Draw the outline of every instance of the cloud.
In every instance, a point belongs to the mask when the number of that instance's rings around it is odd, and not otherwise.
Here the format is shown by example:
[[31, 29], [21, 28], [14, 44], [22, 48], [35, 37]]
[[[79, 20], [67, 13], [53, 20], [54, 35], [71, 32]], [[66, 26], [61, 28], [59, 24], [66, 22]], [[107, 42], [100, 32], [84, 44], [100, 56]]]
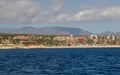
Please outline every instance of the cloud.
[[88, 9], [77, 12], [74, 14], [61, 14], [56, 17], [55, 16], [55, 20], [54, 18], [52, 22], [56, 22], [54, 21], [59, 22], [65, 22], [63, 21], [68, 22], [75, 22], [90, 21], [115, 21], [120, 20], [120, 6], [115, 6], [111, 7], [108, 7], [99, 9], [95, 8], [97, 9]]
[[120, 20], [120, 5], [119, 7], [115, 6], [107, 8], [106, 8], [102, 10], [102, 13], [101, 11], [99, 15], [100, 19], [113, 20]]
[[61, 10], [62, 10], [64, 3], [62, 0], [53, 0], [53, 4], [51, 8], [51, 9], [53, 12], [57, 12]]
[[19, 23], [23, 22], [27, 22], [32, 21], [32, 18], [33, 20], [35, 16], [38, 16], [36, 14], [40, 13], [41, 9], [40, 5], [29, 0], [0, 0], [0, 22], [21, 22]]
[[46, 21], [52, 17], [55, 15], [53, 14], [57, 14], [62, 8], [63, 4], [61, 3], [58, 4], [58, 1], [53, 1], [53, 5], [50, 5], [52, 6], [48, 9], [50, 10], [44, 10], [46, 9], [42, 8], [41, 4], [34, 1], [28, 0], [0, 0], [0, 23], [24, 23], [39, 22]]
[[91, 15], [96, 11], [92, 9], [89, 10], [87, 10], [81, 11], [74, 15], [73, 16], [71, 20], [76, 21], [85, 21], [91, 19], [92, 19], [93, 16]]
[[69, 17], [68, 16], [67, 14], [61, 14], [56, 17], [47, 21], [51, 22], [62, 22], [67, 21], [65, 20]]
[[92, 9], [93, 8], [90, 8], [78, 11], [79, 12], [73, 11], [72, 14], [69, 12], [64, 13], [61, 11], [65, 8], [63, 8], [64, 4], [63, 0], [50, 0], [52, 1], [52, 5], [47, 9], [43, 8], [41, 5], [41, 4], [31, 0], [0, 0], [0, 23], [28, 23], [45, 22], [73, 22], [90, 21], [107, 21], [120, 20], [120, 6], [115, 6], [102, 8], [98, 9], [97, 7]]

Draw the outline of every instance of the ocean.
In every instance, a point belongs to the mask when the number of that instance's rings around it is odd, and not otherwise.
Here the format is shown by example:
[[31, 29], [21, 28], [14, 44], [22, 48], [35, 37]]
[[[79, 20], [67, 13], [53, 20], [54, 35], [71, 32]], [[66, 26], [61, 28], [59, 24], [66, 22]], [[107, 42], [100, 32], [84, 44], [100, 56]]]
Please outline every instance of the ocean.
[[16, 49], [0, 50], [0, 75], [120, 75], [120, 48], [65, 48], [67, 49], [61, 48], [57, 49]]

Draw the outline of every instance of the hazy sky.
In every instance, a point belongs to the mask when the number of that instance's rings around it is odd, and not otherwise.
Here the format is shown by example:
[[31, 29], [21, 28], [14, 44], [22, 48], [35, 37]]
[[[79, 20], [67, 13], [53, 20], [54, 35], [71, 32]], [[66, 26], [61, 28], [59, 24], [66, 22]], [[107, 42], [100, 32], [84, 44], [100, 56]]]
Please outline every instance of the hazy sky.
[[120, 31], [120, 0], [0, 0], [0, 28], [9, 27], [14, 28], [31, 26], [34, 27], [40, 27], [53, 26], [57, 26], [74, 27], [81, 28], [89, 31], [98, 33], [100, 32], [107, 31], [111, 31], [115, 32]]

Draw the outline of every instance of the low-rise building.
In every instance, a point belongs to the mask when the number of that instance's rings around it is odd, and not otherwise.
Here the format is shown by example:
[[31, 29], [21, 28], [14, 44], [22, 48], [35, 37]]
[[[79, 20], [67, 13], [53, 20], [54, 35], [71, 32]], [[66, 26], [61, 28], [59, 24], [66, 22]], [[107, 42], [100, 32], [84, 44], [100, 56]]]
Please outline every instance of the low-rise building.
[[108, 41], [114, 41], [115, 40], [115, 36], [113, 35], [108, 35], [107, 38]]

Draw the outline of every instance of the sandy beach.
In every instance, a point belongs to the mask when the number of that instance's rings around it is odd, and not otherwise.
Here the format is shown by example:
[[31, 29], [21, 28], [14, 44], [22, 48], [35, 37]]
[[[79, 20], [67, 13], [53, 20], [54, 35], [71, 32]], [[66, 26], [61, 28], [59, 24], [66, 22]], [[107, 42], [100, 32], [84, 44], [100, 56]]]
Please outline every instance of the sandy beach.
[[0, 49], [19, 49], [20, 48], [25, 49], [38, 48], [120, 48], [120, 45], [88, 45], [74, 46], [40, 46], [42, 45], [38, 46], [30, 46], [16, 45], [11, 45], [7, 46], [0, 46]]

